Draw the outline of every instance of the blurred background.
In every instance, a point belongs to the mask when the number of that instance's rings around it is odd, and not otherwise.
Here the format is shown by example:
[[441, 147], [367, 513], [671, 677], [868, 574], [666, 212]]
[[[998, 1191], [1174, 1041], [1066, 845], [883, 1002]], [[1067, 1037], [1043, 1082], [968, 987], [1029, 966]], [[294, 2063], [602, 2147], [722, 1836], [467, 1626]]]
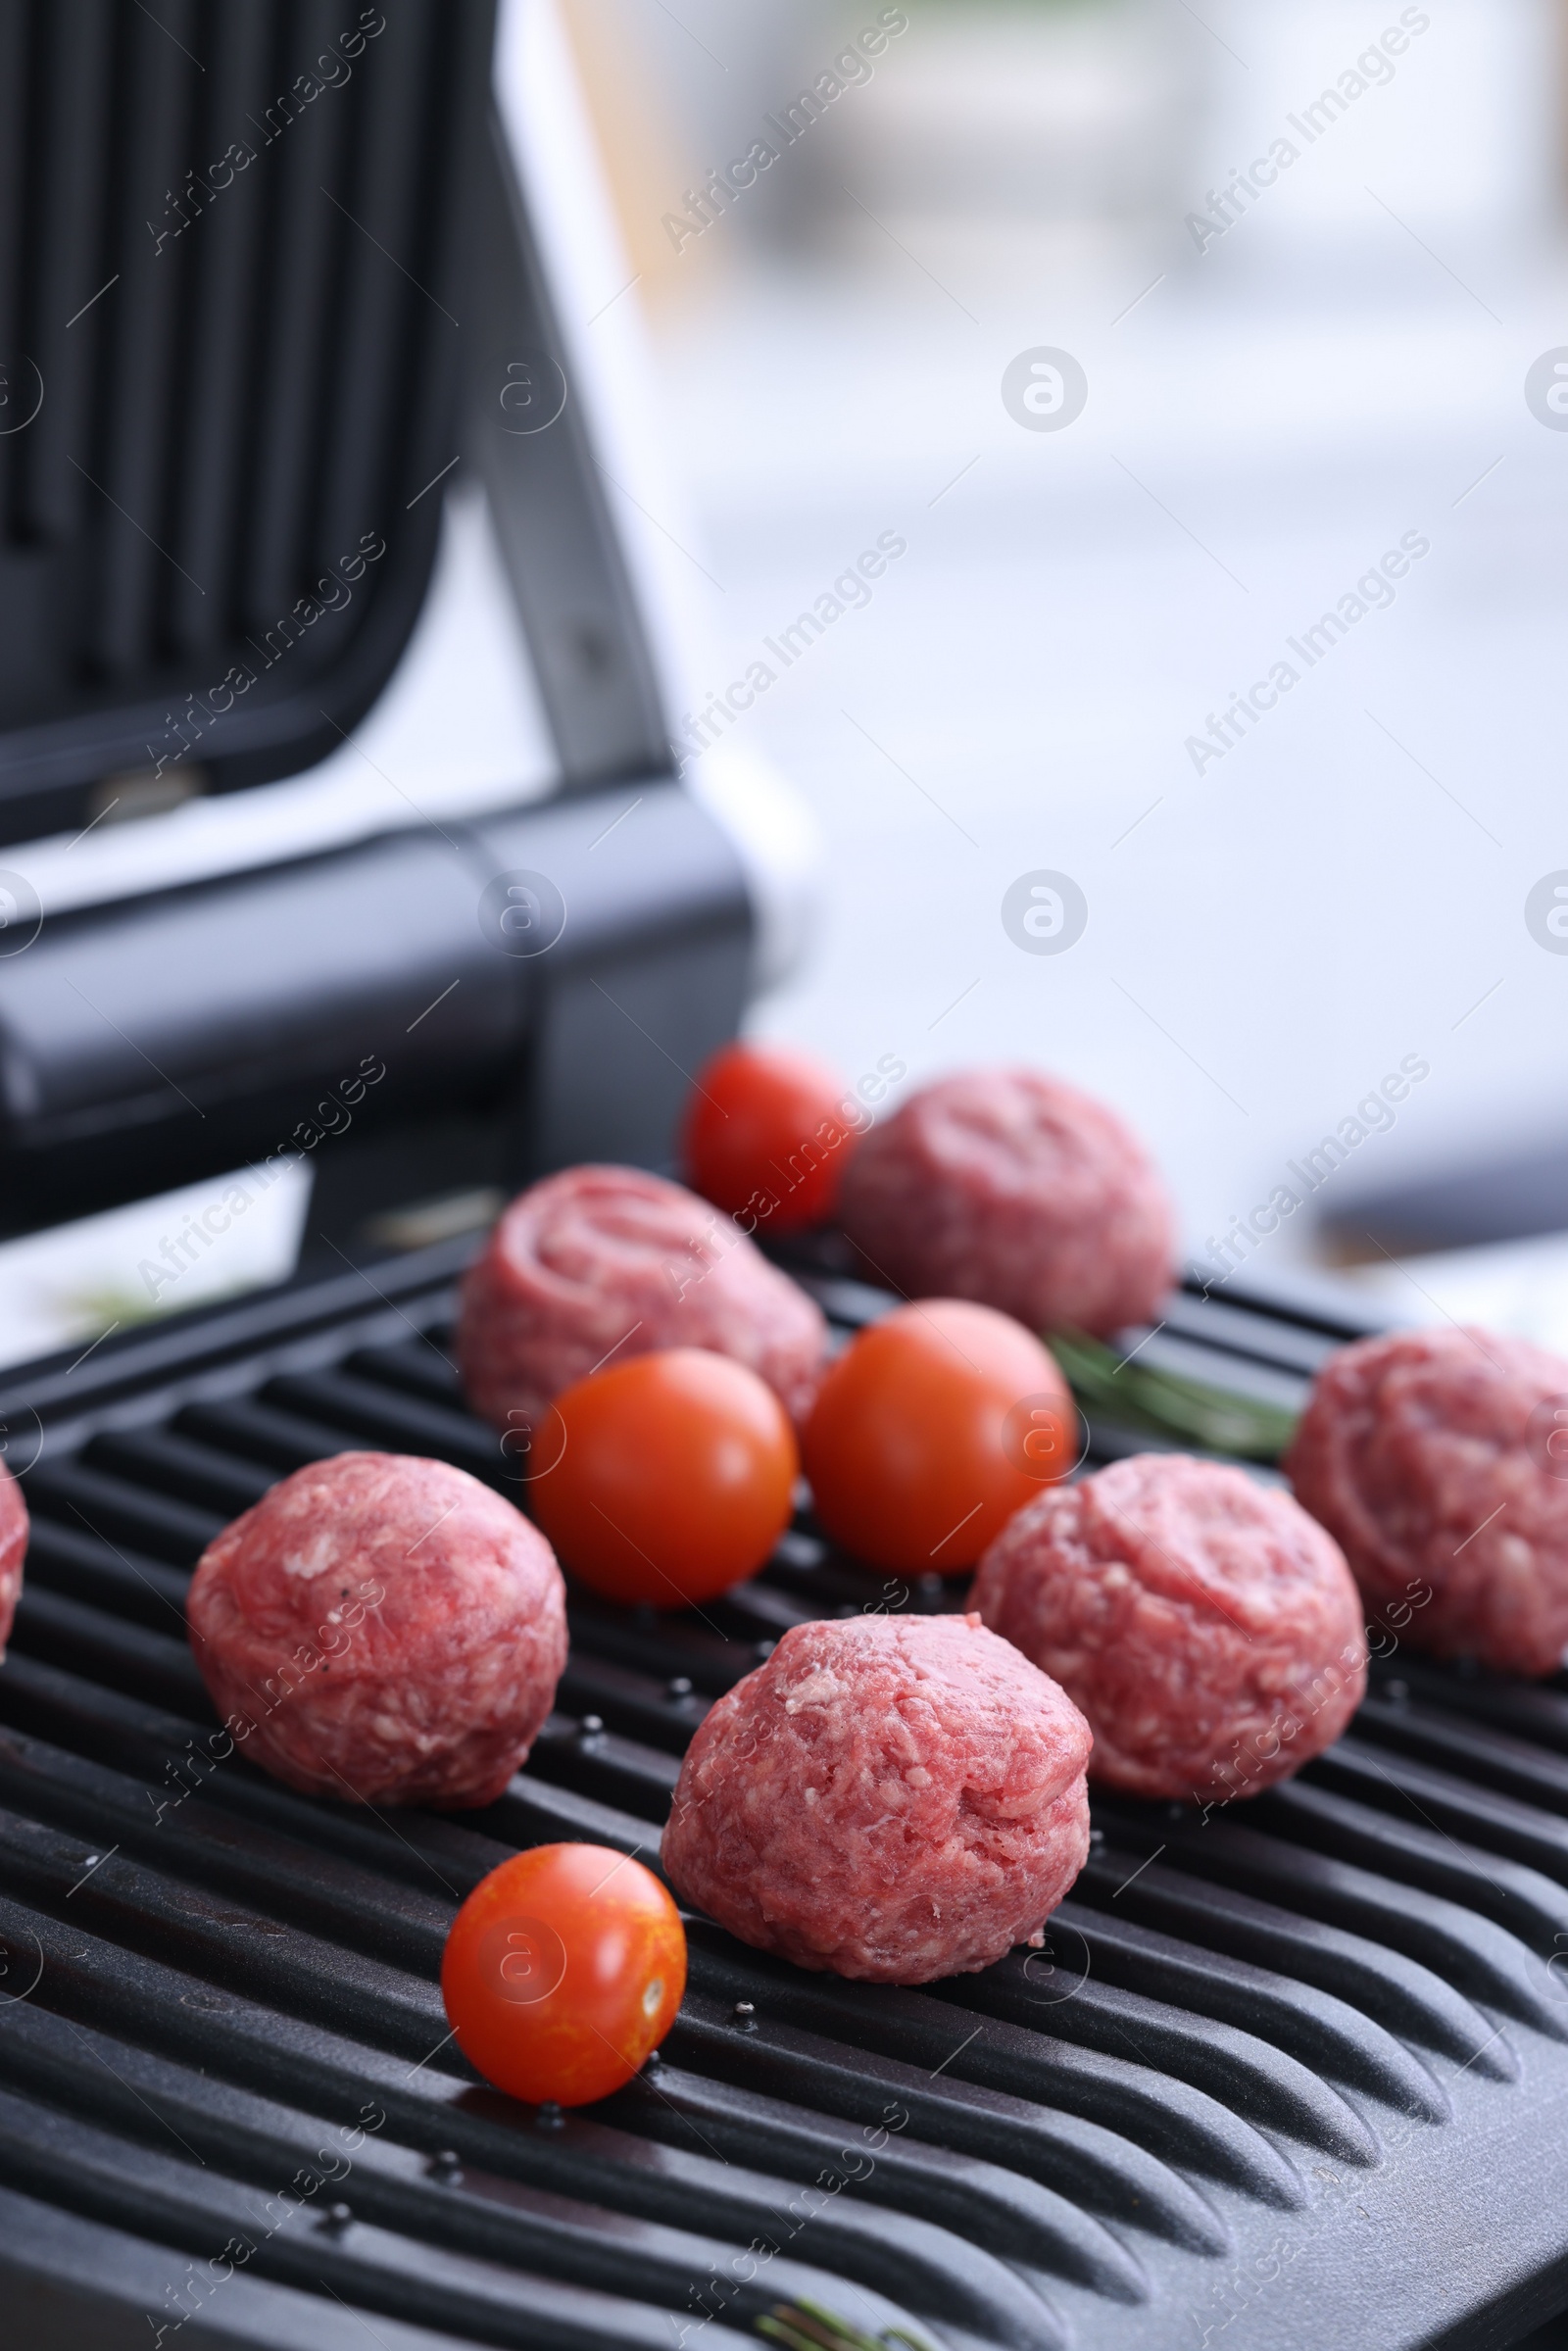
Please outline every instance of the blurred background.
[[[1568, 1346], [1568, 935], [1551, 924], [1568, 867], [1562, 704], [1568, 379], [1568, 9], [1563, 0], [557, 0], [624, 258], [613, 284], [560, 288], [577, 348], [614, 376], [662, 470], [656, 510], [612, 481], [620, 520], [654, 544], [700, 651], [675, 747], [689, 780], [744, 799], [748, 759], [779, 769], [815, 820], [818, 887], [810, 941], [752, 1012], [756, 1032], [810, 1045], [855, 1076], [892, 1054], [916, 1078], [962, 1063], [1029, 1060], [1110, 1098], [1148, 1138], [1177, 1191], [1189, 1251], [1218, 1282], [1348, 1282], [1399, 1320], [1473, 1312]], [[536, 712], [489, 637], [472, 624], [430, 624], [381, 710], [328, 762], [224, 819], [263, 829], [381, 791], [502, 796], [542, 771]], [[11, 1357], [104, 1326], [142, 1245], [122, 1225], [0, 1249]], [[110, 826], [65, 868], [63, 844], [16, 858], [53, 906], [134, 870], [145, 826]], [[1021, 922], [1041, 875], [1077, 886], [1087, 920], [1044, 935]], [[235, 1282], [287, 1270], [306, 1209], [290, 1192], [250, 1267]], [[442, 564], [482, 573], [462, 488], [448, 500]], [[191, 871], [201, 867], [207, 813], [178, 812]]]
[[[1195, 1257], [1264, 1273], [1346, 1263], [1401, 1319], [1476, 1310], [1568, 1343], [1568, 1257], [1543, 1231], [1568, 1224], [1568, 964], [1525, 901], [1568, 857], [1562, 782], [1567, 420], [1526, 377], [1567, 336], [1568, 13], [1558, 0], [912, 0], [895, 13], [794, 0], [567, 0], [566, 20], [599, 128], [655, 357], [648, 388], [690, 507], [676, 528], [712, 627], [715, 691], [760, 657], [780, 673], [739, 720], [810, 801], [826, 844], [824, 911], [810, 958], [756, 1010], [761, 1033], [807, 1040], [856, 1071], [893, 1051], [918, 1075], [966, 1061], [1026, 1058], [1110, 1096], [1151, 1139], [1176, 1187]], [[1088, 926], [1066, 953], [1026, 953], [1002, 920], [1008, 886], [1037, 870], [1069, 874], [1087, 899]], [[886, 530], [908, 550], [787, 669], [765, 648]], [[1004, 399], [1009, 366], [1038, 349], [1070, 354], [1088, 384], [1081, 414], [1037, 427]], [[1299, 678], [1218, 751], [1210, 724], [1283, 661]], [[1501, 1254], [1394, 1267], [1385, 1251], [1475, 1238], [1477, 1228], [1515, 1238]], [[1304, 1200], [1268, 1239], [1211, 1249], [1283, 1183]], [[1355, 583], [1400, 543], [1425, 547], [1382, 603]], [[726, 201], [710, 181], [762, 139], [778, 156]], [[1412, 1060], [1429, 1070], [1388, 1113], [1355, 1106]], [[1327, 612], [1341, 619], [1311, 662], [1290, 647]], [[821, 111], [804, 129], [786, 108], [813, 88]], [[857, 33], [891, 29], [872, 60]]]

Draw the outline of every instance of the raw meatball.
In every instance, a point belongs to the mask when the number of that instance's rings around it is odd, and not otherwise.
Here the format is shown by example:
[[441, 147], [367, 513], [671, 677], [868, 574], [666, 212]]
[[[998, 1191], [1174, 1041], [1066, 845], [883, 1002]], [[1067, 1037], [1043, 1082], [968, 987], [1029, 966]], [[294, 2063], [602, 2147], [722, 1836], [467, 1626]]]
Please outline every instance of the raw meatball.
[[23, 1567], [29, 1535], [28, 1515], [20, 1486], [4, 1465], [0, 1463], [0, 1660], [4, 1655], [23, 1583]]
[[483, 1805], [501, 1795], [548, 1715], [566, 1655], [564, 1590], [550, 1544], [512, 1504], [467, 1474], [439, 1460], [351, 1451], [311, 1465], [282, 1480], [216, 1539], [199, 1562], [186, 1603], [192, 1645], [211, 1696], [244, 1753], [300, 1791], [372, 1804]]
[[714, 1704], [687, 1749], [661, 1853], [675, 1887], [748, 1943], [849, 1978], [909, 1984], [985, 1967], [1039, 1929], [1082, 1868], [1088, 1849], [1088, 1726], [1062, 1690], [971, 1617], [866, 1616], [792, 1628], [769, 1659]]
[[847, 1168], [841, 1196], [841, 1222], [872, 1270], [908, 1297], [951, 1296], [989, 1303], [1039, 1331], [1073, 1328], [1102, 1336], [1153, 1316], [1174, 1276], [1173, 1215], [1160, 1178], [1136, 1138], [1109, 1108], [1070, 1087], [1025, 1068], [964, 1073], [921, 1088], [858, 1144]]
[[1295, 1501], [1237, 1469], [1173, 1453], [1127, 1458], [1074, 1485], [1050, 1488], [1016, 1514], [983, 1558], [970, 1599], [984, 1621], [1062, 1685], [1092, 1725], [1096, 1780], [1145, 1798], [1249, 1795], [1292, 1773], [1339, 1737], [1364, 1692], [1366, 1652], [1356, 1589], [1338, 1545]]
[[682, 1187], [637, 1169], [581, 1165], [538, 1182], [510, 1205], [464, 1284], [457, 1346], [467, 1394], [476, 1410], [498, 1427], [521, 1432], [520, 1452], [554, 1396], [606, 1361], [663, 1347], [696, 1347], [734, 1357], [762, 1377], [798, 1422], [809, 1408], [826, 1356], [827, 1329], [817, 1305], [771, 1265], [733, 1221]]
[[1438, 1656], [1471, 1655], [1497, 1669], [1542, 1677], [1559, 1667], [1568, 1632], [1568, 1362], [1522, 1341], [1476, 1329], [1448, 1327], [1372, 1338], [1334, 1353], [1319, 1373], [1285, 1465], [1298, 1499], [1340, 1541], [1373, 1614]]

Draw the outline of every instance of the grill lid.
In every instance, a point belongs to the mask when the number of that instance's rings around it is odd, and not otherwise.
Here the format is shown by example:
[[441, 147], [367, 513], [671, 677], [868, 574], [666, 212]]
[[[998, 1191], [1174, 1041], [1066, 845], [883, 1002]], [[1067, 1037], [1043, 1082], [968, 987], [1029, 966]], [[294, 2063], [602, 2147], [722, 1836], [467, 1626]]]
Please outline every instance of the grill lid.
[[484, 129], [493, 0], [444, 10], [431, 0], [328, 10], [312, 0], [169, 0], [156, 14], [131, 0], [3, 0], [0, 39], [0, 840], [81, 824], [116, 796], [167, 791], [197, 769], [219, 791], [281, 776], [320, 759], [365, 712], [391, 671], [416, 615], [432, 563], [441, 500], [430, 485], [456, 459], [464, 259]]

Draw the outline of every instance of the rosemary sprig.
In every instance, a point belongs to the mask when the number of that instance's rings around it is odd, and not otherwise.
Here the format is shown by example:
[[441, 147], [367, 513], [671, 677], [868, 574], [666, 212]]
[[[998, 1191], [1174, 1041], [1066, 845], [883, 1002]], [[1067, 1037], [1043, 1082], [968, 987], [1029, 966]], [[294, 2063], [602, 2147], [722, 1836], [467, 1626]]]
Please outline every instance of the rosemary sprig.
[[1101, 1413], [1135, 1431], [1146, 1431], [1245, 1458], [1276, 1462], [1294, 1435], [1298, 1417], [1286, 1408], [1241, 1396], [1155, 1365], [1120, 1359], [1109, 1347], [1078, 1331], [1050, 1333], [1047, 1342], [1084, 1411]]
[[896, 2347], [906, 2346], [908, 2351], [930, 2351], [929, 2345], [921, 2338], [897, 2328], [873, 2336], [815, 2302], [803, 2297], [794, 2304], [775, 2304], [773, 2312], [755, 2321], [757, 2331], [785, 2346], [787, 2351], [896, 2351]]

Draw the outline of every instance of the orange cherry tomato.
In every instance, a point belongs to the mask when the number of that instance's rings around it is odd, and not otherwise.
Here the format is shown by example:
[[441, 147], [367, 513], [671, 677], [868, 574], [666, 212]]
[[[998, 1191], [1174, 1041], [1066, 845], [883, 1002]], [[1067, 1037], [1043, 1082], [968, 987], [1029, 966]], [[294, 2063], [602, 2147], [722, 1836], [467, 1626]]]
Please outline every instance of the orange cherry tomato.
[[803, 1436], [803, 1456], [820, 1523], [837, 1543], [870, 1563], [908, 1572], [956, 1573], [973, 1565], [1011, 1514], [1075, 1464], [1077, 1414], [1064, 1379], [1043, 1345], [1015, 1320], [981, 1304], [939, 1298], [906, 1305], [859, 1334], [828, 1369]]
[[692, 1187], [731, 1215], [749, 1211], [757, 1225], [770, 1232], [794, 1231], [829, 1217], [857, 1125], [842, 1114], [850, 1092], [832, 1068], [792, 1048], [735, 1043], [721, 1049], [700, 1068], [688, 1099], [682, 1134], [682, 1157]]
[[685, 1935], [675, 1904], [660, 1881], [638, 1862], [600, 1845], [558, 1842], [517, 1853], [483, 1879], [459, 1910], [445, 1945], [440, 1983], [448, 2018], [463, 2053], [494, 2086], [529, 2102], [578, 2106], [609, 2095], [633, 2076], [675, 2020], [688, 1970]]
[[717, 1353], [683, 1347], [651, 1352], [588, 1376], [557, 1396], [540, 1435], [539, 1459], [556, 1464], [530, 1481], [530, 1508], [561, 1559], [594, 1590], [614, 1600], [674, 1608], [716, 1595], [760, 1568], [790, 1520], [800, 1455], [788, 1417], [774, 1393], [750, 1368]]

